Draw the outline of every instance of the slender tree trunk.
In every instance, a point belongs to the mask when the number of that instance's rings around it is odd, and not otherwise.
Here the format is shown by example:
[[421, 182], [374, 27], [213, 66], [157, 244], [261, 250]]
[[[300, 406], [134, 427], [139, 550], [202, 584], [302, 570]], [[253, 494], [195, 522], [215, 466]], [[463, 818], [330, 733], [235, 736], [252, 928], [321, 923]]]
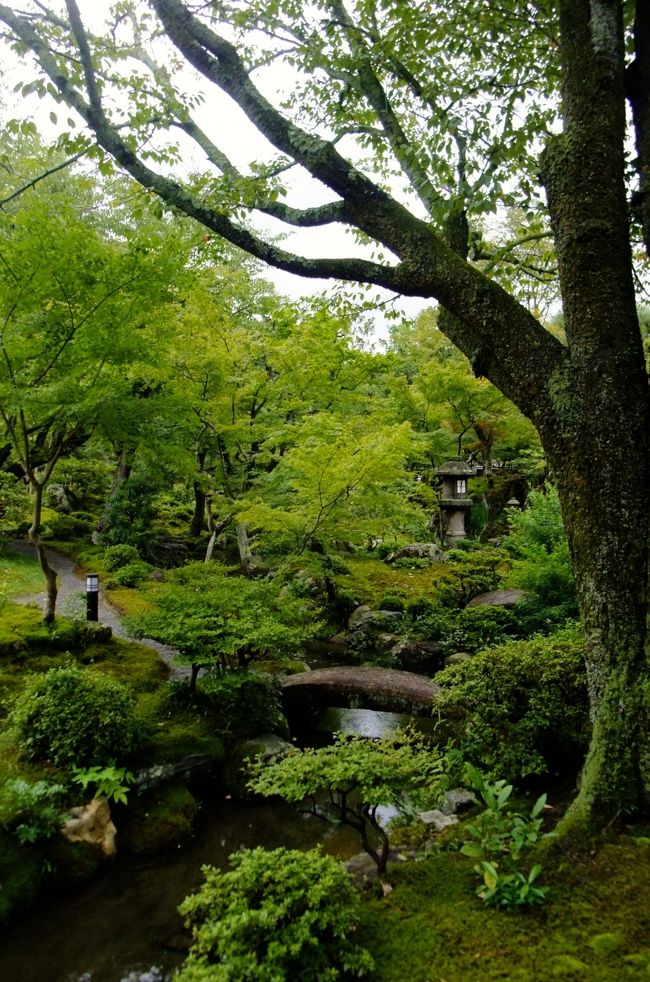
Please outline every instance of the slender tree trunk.
[[50, 565], [47, 556], [45, 547], [40, 537], [42, 514], [44, 484], [32, 482], [32, 486], [34, 493], [34, 503], [32, 524], [28, 532], [29, 538], [36, 551], [39, 563], [46, 580], [46, 604], [44, 614], [45, 623], [50, 624], [54, 623], [58, 589], [57, 588], [57, 573]]
[[194, 500], [194, 509], [189, 529], [189, 533], [191, 537], [198, 538], [203, 529], [204, 519], [206, 508], [206, 495], [200, 481], [196, 480], [193, 482]]
[[208, 530], [210, 535], [205, 557], [204, 562], [209, 564], [213, 557], [213, 553], [217, 538], [224, 532], [227, 527], [233, 520], [232, 516], [228, 516], [219, 522], [215, 524], [212, 508], [212, 495], [208, 494], [206, 498], [205, 510]]
[[201, 533], [206, 513], [206, 494], [200, 478], [206, 462], [207, 451], [201, 450], [196, 454], [197, 469], [200, 475], [193, 481], [194, 503], [194, 510], [190, 525], [189, 532], [190, 536], [197, 538]]
[[103, 513], [98, 522], [95, 530], [98, 540], [102, 533], [106, 531], [108, 527], [108, 517], [111, 506], [117, 494], [124, 483], [129, 477], [132, 469], [133, 459], [132, 449], [123, 446], [119, 451], [114, 474], [110, 489], [104, 506]]
[[237, 541], [238, 545], [240, 560], [240, 565], [243, 572], [248, 577], [251, 573], [252, 562], [253, 558], [246, 523], [238, 522], [236, 526]]

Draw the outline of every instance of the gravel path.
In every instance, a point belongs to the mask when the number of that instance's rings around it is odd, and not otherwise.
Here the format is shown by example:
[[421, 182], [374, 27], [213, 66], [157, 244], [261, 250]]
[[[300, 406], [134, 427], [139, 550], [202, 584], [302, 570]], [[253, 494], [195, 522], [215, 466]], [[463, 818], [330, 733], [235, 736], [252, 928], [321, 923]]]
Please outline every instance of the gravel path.
[[[188, 667], [179, 667], [174, 664], [174, 659], [177, 654], [176, 649], [147, 638], [135, 638], [127, 632], [123, 625], [118, 612], [107, 599], [104, 591], [100, 589], [98, 614], [100, 623], [110, 626], [114, 635], [123, 639], [136, 641], [156, 651], [164, 662], [170, 667], [171, 673], [170, 678], [182, 678], [189, 677], [190, 671]], [[67, 597], [73, 595], [85, 594], [85, 576], [78, 574], [74, 563], [66, 557], [48, 549], [47, 554], [48, 561], [57, 574], [58, 597], [57, 605]], [[34, 546], [23, 540], [13, 540], [8, 547], [14, 552], [31, 558], [35, 556]], [[23, 604], [35, 604], [43, 610], [45, 606], [46, 592], [16, 598], [15, 602]]]

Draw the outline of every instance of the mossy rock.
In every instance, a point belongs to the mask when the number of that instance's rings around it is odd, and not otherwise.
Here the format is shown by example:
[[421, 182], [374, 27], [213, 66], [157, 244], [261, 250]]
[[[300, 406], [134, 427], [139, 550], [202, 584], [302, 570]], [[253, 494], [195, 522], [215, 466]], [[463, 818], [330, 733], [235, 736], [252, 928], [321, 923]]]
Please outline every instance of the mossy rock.
[[166, 763], [170, 761], [197, 754], [206, 755], [212, 758], [216, 768], [226, 760], [226, 750], [221, 739], [210, 732], [205, 721], [200, 719], [171, 719], [168, 723], [160, 723], [155, 730], [150, 732], [138, 760], [148, 764]]
[[118, 833], [118, 848], [126, 848], [138, 855], [150, 855], [162, 852], [179, 846], [191, 838], [199, 804], [182, 782], [173, 782], [156, 788], [141, 795], [130, 799], [128, 806], [119, 822]]

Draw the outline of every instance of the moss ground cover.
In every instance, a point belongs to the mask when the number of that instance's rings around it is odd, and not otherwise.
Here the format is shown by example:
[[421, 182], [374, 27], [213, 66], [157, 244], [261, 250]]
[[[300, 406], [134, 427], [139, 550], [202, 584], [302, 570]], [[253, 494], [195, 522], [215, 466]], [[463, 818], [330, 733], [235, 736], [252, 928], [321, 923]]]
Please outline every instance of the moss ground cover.
[[35, 557], [26, 556], [13, 552], [9, 546], [0, 547], [0, 590], [7, 600], [22, 596], [40, 592], [44, 589], [44, 579]]
[[394, 889], [387, 899], [369, 901], [364, 907], [364, 922], [358, 938], [375, 956], [377, 982], [453, 982], [464, 979], [491, 982], [498, 979], [516, 982], [544, 982], [548, 980], [584, 980], [588, 982], [617, 982], [650, 978], [650, 839], [635, 829], [634, 834], [622, 834], [580, 856], [558, 854], [545, 861], [545, 879], [553, 888], [546, 906], [515, 915], [483, 907], [474, 895], [472, 862], [456, 852], [437, 850], [423, 861], [399, 867], [393, 877]]
[[445, 564], [435, 564], [422, 568], [396, 568], [374, 558], [346, 558], [345, 563], [349, 571], [347, 574], [337, 574], [336, 578], [341, 587], [355, 595], [359, 603], [367, 603], [375, 607], [384, 595], [393, 593], [402, 594], [408, 598], [430, 595], [438, 583], [447, 576]]

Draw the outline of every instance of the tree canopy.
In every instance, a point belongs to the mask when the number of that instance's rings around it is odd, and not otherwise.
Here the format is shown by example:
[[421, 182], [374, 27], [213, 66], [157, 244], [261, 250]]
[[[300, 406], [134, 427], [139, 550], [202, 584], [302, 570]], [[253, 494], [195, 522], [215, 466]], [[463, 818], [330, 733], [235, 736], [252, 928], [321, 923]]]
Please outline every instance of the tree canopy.
[[[51, 96], [84, 121], [82, 136], [62, 135], [67, 150], [112, 159], [172, 210], [185, 214], [259, 259], [307, 277], [338, 278], [439, 301], [441, 330], [469, 359], [476, 375], [488, 378], [534, 423], [555, 476], [572, 556], [585, 637], [594, 737], [571, 821], [607, 820], [623, 806], [640, 807], [649, 801], [650, 672], [644, 651], [647, 604], [647, 554], [650, 475], [648, 385], [635, 300], [635, 264], [650, 245], [650, 12], [647, 3], [618, 0], [505, 0], [497, 6], [477, 0], [416, 5], [372, 0], [255, 3], [120, 2], [107, 11], [104, 23], [83, 16], [75, 0], [53, 7], [34, 0], [22, 8], [0, 3], [0, 16], [17, 53], [36, 57], [37, 73], [21, 90]], [[213, 98], [184, 83], [190, 72], [209, 93], [224, 92], [243, 112], [271, 148], [245, 170], [203, 117], [202, 102]], [[287, 249], [256, 222], [258, 216], [279, 220], [285, 228], [346, 227], [368, 248], [364, 256], [312, 256]], [[551, 332], [526, 305], [512, 273], [545, 278], [556, 262], [566, 340]], [[522, 215], [515, 241], [497, 245], [486, 216], [499, 220], [503, 206], [517, 207]], [[292, 203], [288, 179], [293, 171], [309, 174], [313, 194], [308, 207]], [[205, 169], [189, 175], [176, 165], [186, 156], [187, 141], [204, 155]], [[550, 237], [554, 250], [537, 263], [527, 247]], [[279, 93], [269, 74], [280, 64], [286, 72]]]

